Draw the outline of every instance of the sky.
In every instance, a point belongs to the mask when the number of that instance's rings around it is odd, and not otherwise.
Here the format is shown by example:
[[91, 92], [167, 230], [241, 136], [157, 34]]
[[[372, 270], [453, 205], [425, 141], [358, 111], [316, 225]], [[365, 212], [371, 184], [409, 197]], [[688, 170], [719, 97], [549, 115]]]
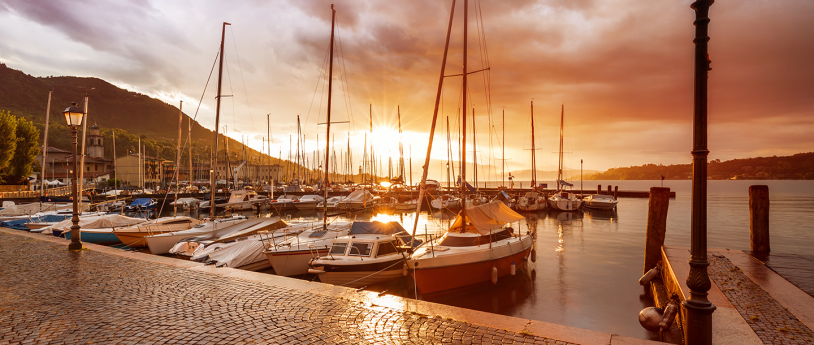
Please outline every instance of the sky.
[[[400, 111], [405, 153], [413, 158], [414, 171], [418, 172], [426, 154], [452, 0], [378, 1], [373, 0], [295, 1], [122, 1], [100, 0], [58, 1], [0, 0], [0, 62], [32, 75], [98, 77], [116, 85], [176, 104], [183, 99], [186, 114], [202, 100], [196, 120], [207, 128], [214, 128], [216, 68], [204, 93], [221, 42], [222, 21], [230, 23], [225, 32], [224, 96], [220, 120], [234, 139], [246, 138], [251, 146], [260, 151], [267, 128], [267, 113], [272, 134], [271, 155], [286, 157], [299, 113], [307, 152], [324, 146], [327, 102], [327, 58], [331, 29], [331, 2], [336, 6], [336, 26], [331, 131], [338, 150], [352, 146], [354, 165], [359, 165], [371, 114], [374, 132], [368, 140], [386, 165], [388, 156], [399, 157], [398, 115]], [[468, 14], [468, 71], [490, 69], [469, 75], [468, 110], [469, 151], [476, 151], [479, 164], [500, 166], [503, 146], [508, 170], [530, 169], [532, 100], [538, 169], [550, 170], [558, 165], [560, 115], [564, 108], [565, 166], [595, 170], [645, 164], [682, 164], [691, 163], [693, 91], [694, 14], [689, 1], [576, 0], [518, 1], [470, 0]], [[793, 154], [813, 151], [814, 134], [814, 0], [717, 0], [710, 10], [709, 140], [710, 160]], [[446, 120], [449, 116], [453, 152], [457, 150], [462, 77], [445, 77], [432, 156], [439, 163], [448, 156]], [[445, 75], [463, 73], [463, 0], [456, 4]], [[471, 149], [472, 110], [475, 115], [476, 149]]]

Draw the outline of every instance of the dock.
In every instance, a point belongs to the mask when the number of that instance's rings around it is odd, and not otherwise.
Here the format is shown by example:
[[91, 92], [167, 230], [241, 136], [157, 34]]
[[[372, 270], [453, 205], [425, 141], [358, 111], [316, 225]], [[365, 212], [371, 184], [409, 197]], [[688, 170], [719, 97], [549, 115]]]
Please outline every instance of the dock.
[[194, 262], [91, 244], [81, 251], [67, 251], [67, 239], [0, 228], [0, 325], [0, 344], [42, 343], [207, 344], [243, 343], [298, 344], [367, 344], [438, 343], [473, 344], [660, 344], [655, 342], [538, 321], [505, 316], [320, 283], [230, 268], [217, 268]]
[[[764, 263], [746, 250], [712, 249], [707, 252], [710, 262], [709, 273], [712, 284], [708, 298], [718, 308], [713, 312], [712, 335], [713, 343], [745, 345], [758, 344], [814, 344], [814, 298], [811, 289], [814, 278], [814, 268], [809, 258], [784, 254], [768, 254], [769, 259]], [[688, 247], [663, 247], [662, 258], [665, 266], [660, 277], [664, 284], [653, 284], [653, 292], [662, 307], [673, 293], [681, 300], [688, 298], [689, 292], [686, 282], [689, 271], [690, 252]], [[671, 332], [671, 338], [680, 337], [680, 332]], [[681, 325], [681, 312], [676, 324]]]

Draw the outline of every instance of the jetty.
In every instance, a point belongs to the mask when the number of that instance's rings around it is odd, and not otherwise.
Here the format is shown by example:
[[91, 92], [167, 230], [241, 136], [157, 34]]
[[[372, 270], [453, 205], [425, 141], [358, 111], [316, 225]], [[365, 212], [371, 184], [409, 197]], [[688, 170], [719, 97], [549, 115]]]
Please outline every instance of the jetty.
[[[743, 233], [751, 238], [751, 250], [740, 250], [728, 248], [712, 248], [707, 250], [709, 279], [711, 283], [707, 298], [716, 308], [712, 314], [712, 344], [814, 344], [814, 255], [771, 253], [769, 238], [769, 209], [768, 186], [753, 186], [749, 188], [750, 198], [750, 230]], [[666, 188], [652, 188], [649, 208], [644, 266], [645, 275], [640, 282], [657, 307], [667, 308], [670, 303], [686, 302], [691, 296], [688, 280], [690, 273], [691, 247], [664, 246], [664, 237], [666, 228], [667, 198]], [[663, 340], [675, 343], [688, 343], [683, 334], [687, 325], [687, 310], [682, 305], [675, 317], [675, 325], [662, 333]], [[654, 269], [658, 274], [648, 281], [648, 272]]]

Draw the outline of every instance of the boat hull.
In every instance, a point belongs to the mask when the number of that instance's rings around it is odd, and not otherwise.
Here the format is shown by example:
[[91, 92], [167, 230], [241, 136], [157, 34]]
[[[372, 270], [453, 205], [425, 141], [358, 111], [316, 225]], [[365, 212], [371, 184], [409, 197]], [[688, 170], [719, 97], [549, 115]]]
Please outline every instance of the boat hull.
[[598, 203], [584, 202], [582, 207], [586, 208], [598, 210], [613, 210], [616, 206], [616, 204], [612, 203]]
[[571, 212], [578, 211], [581, 205], [581, 203], [565, 199], [555, 200], [549, 199], [548, 204], [549, 207], [554, 210], [557, 211]]
[[[121, 242], [112, 230], [109, 232], [92, 232], [84, 231], [80, 230], [80, 239], [82, 242], [100, 244], [113, 244]], [[71, 240], [71, 231], [69, 230], [63, 232], [61, 237]]]
[[[282, 276], [297, 276], [306, 274], [309, 268], [308, 265], [313, 256], [313, 252], [309, 250], [298, 250], [294, 251], [268, 251], [264, 252], [271, 267], [273, 267], [276, 274]], [[328, 248], [318, 250], [318, 256], [328, 255]]]
[[330, 284], [356, 288], [383, 283], [403, 276], [403, 257], [399, 256], [393, 260], [374, 262], [376, 263], [357, 265], [328, 265], [312, 264], [312, 267], [318, 270], [325, 271], [318, 275], [321, 282]]
[[414, 269], [412, 273], [416, 286], [421, 293], [425, 294], [448, 290], [490, 281], [492, 278], [492, 270], [495, 266], [498, 271], [498, 278], [510, 274], [512, 261], [516, 264], [516, 269], [520, 269], [525, 263], [525, 259], [528, 258], [531, 251], [531, 246], [521, 251], [496, 259], [464, 264], [441, 267], [434, 267], [422, 269], [420, 264], [418, 269]]
[[122, 232], [114, 231], [114, 233], [122, 243], [132, 248], [137, 248], [144, 247], [148, 245], [145, 237], [149, 236], [162, 234], [171, 232], [173, 231], [161, 231], [139, 232]]

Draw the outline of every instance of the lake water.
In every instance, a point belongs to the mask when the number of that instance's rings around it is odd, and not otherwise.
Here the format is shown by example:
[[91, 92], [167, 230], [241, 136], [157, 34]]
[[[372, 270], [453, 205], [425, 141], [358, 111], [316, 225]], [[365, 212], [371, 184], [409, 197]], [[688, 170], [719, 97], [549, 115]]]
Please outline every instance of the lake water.
[[[537, 261], [529, 264], [529, 270], [512, 277], [503, 278], [495, 285], [488, 283], [452, 292], [418, 297], [424, 300], [472, 309], [647, 339], [658, 339], [658, 335], [643, 329], [638, 322], [638, 311], [651, 304], [638, 283], [642, 272], [648, 202], [646, 198], [621, 198], [616, 212], [586, 211], [582, 213], [566, 213], [544, 212], [529, 215], [518, 225], [520, 229], [536, 228], [538, 233], [536, 243]], [[814, 181], [717, 181], [708, 181], [708, 248], [749, 249], [749, 227], [748, 186], [756, 184], [769, 185], [771, 244], [773, 252], [814, 254]], [[667, 224], [666, 245], [690, 246], [691, 181], [667, 180], [663, 185], [676, 192], [676, 198], [670, 200]], [[456, 215], [440, 212], [419, 214], [419, 230], [433, 233], [445, 230]], [[341, 219], [365, 221], [369, 220], [400, 221], [405, 228], [412, 229], [415, 214], [384, 214], [368, 212], [355, 214]], [[620, 190], [645, 190], [661, 185], [661, 181], [585, 181], [585, 189], [598, 184], [619, 186]], [[368, 289], [414, 298], [412, 282], [407, 278], [400, 281]], [[315, 214], [288, 213], [295, 219], [321, 221]]]

